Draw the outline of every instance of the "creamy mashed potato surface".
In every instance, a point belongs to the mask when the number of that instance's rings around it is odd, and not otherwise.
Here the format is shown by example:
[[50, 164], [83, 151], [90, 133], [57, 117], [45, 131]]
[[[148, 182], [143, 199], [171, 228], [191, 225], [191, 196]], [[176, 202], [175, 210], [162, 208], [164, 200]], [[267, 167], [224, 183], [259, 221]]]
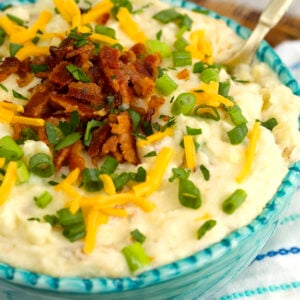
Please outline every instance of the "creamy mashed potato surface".
[[[299, 99], [277, 79], [276, 75], [263, 63], [257, 63], [252, 66], [239, 65], [232, 76], [217, 64], [237, 50], [242, 42], [223, 21], [214, 19], [198, 12], [187, 11], [180, 8], [173, 9], [179, 15], [170, 21], [163, 23], [152, 16], [171, 7], [160, 1], [130, 1], [132, 8], [129, 12], [128, 26], [110, 15], [104, 25], [115, 30], [115, 40], [127, 50], [139, 40], [149, 46], [148, 40], [159, 40], [168, 50], [160, 65], [160, 71], [168, 75], [177, 88], [162, 96], [162, 91], [157, 86], [150, 92], [166, 100], [152, 119], [152, 125], [156, 122], [164, 125], [171, 120], [166, 131], [154, 128], [151, 136], [155, 138], [146, 142], [140, 131], [136, 136], [137, 150], [140, 161], [138, 164], [120, 163], [106, 183], [110, 183], [115, 174], [134, 172], [140, 167], [147, 172], [146, 191], [138, 194], [148, 209], [133, 200], [115, 205], [109, 202], [105, 209], [85, 207], [80, 197], [87, 199], [112, 199], [107, 187], [99, 191], [89, 192], [84, 189], [80, 177], [72, 183], [73, 194], [48, 182], [61, 183], [71, 170], [65, 165], [47, 179], [31, 173], [25, 183], [16, 182], [9, 190], [6, 199], [1, 193], [0, 222], [0, 261], [19, 267], [55, 276], [125, 276], [177, 260], [219, 241], [232, 231], [247, 224], [257, 216], [276, 191], [291, 164], [300, 159], [300, 138], [298, 129]], [[6, 28], [4, 19], [7, 15], [14, 26], [20, 26], [16, 20], [22, 20], [30, 30], [42, 11], [50, 11], [50, 16], [41, 32], [37, 35], [38, 28], [33, 29], [34, 34], [40, 37], [34, 45], [44, 50], [51, 45], [59, 46], [63, 38], [76, 26], [79, 32], [91, 33], [96, 23], [103, 19], [103, 11], [99, 10], [97, 18], [92, 18], [87, 27], [81, 21], [91, 8], [85, 3], [79, 4], [83, 12], [78, 21], [64, 13], [64, 7], [57, 1], [43, 0], [35, 4], [11, 7], [0, 13], [0, 26], [5, 34], [5, 40], [0, 49], [1, 57], [8, 57], [13, 44], [27, 48], [32, 39], [24, 41], [12, 40], [14, 29]], [[62, 226], [49, 223], [43, 218], [47, 215], [55, 216], [58, 210], [72, 206], [78, 199], [78, 209], [83, 211], [86, 235], [72, 242], [64, 236]], [[1, 81], [0, 96], [2, 102], [7, 101], [26, 106], [27, 102], [20, 95], [29, 99], [35, 86], [45, 79], [35, 77], [22, 88], [17, 84], [18, 74], [12, 74]], [[52, 157], [56, 155], [52, 144], [28, 138], [18, 146], [23, 152], [22, 160], [30, 173], [30, 158], [40, 152]], [[190, 111], [173, 115], [172, 110], [177, 97], [183, 93], [191, 93], [197, 100], [196, 104], [217, 116], [218, 121]], [[139, 243], [146, 257], [133, 272], [125, 257], [123, 249], [136, 243], [132, 234], [137, 229], [145, 238], [144, 243]], [[239, 143], [233, 144], [227, 133], [239, 126], [233, 122], [228, 112], [234, 104], [239, 108], [248, 132]], [[172, 57], [175, 43], [181, 36], [187, 44], [180, 51], [191, 55], [193, 62], [174, 67]], [[223, 210], [223, 202], [238, 189], [247, 197], [231, 214]], [[218, 78], [203, 84], [208, 79], [202, 74], [193, 72], [194, 65], [200, 61], [204, 62], [204, 68], [213, 69]], [[0, 138], [16, 135], [13, 124], [6, 121], [2, 111], [0, 127]], [[194, 184], [195, 189], [179, 192], [180, 177], [170, 181], [175, 170], [188, 174], [185, 184]], [[130, 181], [116, 194], [137, 196], [135, 186], [142, 186], [143, 182]], [[52, 200], [43, 208], [38, 207], [34, 199], [46, 192], [52, 196]], [[100, 158], [96, 166], [92, 163], [87, 153], [84, 153], [86, 168], [100, 169], [106, 157]], [[196, 199], [201, 193], [201, 205], [191, 207], [179, 201], [179, 196], [192, 201]], [[7, 157], [1, 166], [2, 186], [9, 161]], [[229, 92], [220, 96], [220, 83], [230, 84]], [[274, 128], [266, 128], [263, 123], [270, 119], [277, 120]], [[208, 223], [215, 224], [202, 235], [198, 230]], [[167, 158], [158, 156], [166, 149], [171, 158], [165, 165]], [[135, 106], [142, 106], [141, 102], [149, 100], [150, 95], [143, 99], [136, 99]], [[117, 5], [105, 0], [109, 12]], [[93, 43], [102, 46], [107, 43], [94, 38]], [[183, 139], [192, 140], [192, 147], [182, 143]], [[96, 217], [94, 224], [91, 220], [91, 209]], [[212, 105], [205, 102], [216, 100], [217, 104]], [[153, 172], [156, 163], [162, 164]], [[99, 5], [99, 1], [92, 1], [93, 5]], [[190, 22], [192, 27], [182, 28]], [[24, 60], [29, 54], [18, 58]], [[20, 55], [22, 49], [13, 54]], [[129, 108], [123, 105], [121, 111]], [[67, 1], [76, 6], [75, 1]], [[0, 143], [0, 149], [6, 146]], [[218, 88], [213, 88], [215, 82]]]

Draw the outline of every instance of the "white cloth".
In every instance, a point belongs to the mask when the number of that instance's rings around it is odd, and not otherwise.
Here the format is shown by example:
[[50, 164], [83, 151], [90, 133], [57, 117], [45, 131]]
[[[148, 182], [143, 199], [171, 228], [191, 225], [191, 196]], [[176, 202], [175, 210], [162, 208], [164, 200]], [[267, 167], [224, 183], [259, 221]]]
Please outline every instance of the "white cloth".
[[[228, 300], [236, 299], [241, 300], [300, 300], [300, 185], [297, 191], [293, 198], [289, 207], [280, 223], [276, 232], [253, 262], [221, 291], [209, 299]], [[290, 69], [300, 83], [300, 41], [294, 41], [292, 42], [286, 42], [278, 46], [276, 50], [283, 61]]]

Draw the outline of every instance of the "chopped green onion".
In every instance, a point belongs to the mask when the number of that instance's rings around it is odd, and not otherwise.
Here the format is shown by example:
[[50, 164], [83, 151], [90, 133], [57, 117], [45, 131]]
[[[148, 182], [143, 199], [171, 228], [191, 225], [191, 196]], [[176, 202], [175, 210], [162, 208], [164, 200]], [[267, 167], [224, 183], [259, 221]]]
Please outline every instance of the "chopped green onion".
[[150, 260], [141, 244], [142, 243], [136, 242], [132, 244], [123, 248], [122, 251], [123, 255], [124, 255], [130, 271], [133, 273], [134, 272], [141, 268], [146, 266], [150, 264]]
[[229, 114], [230, 118], [234, 125], [240, 125], [247, 122], [247, 120], [243, 115], [241, 109], [238, 105], [233, 105], [235, 106], [229, 107], [226, 109], [228, 114]]
[[99, 175], [99, 171], [96, 169], [89, 168], [85, 168], [82, 173], [82, 180], [84, 189], [89, 192], [93, 192], [100, 191], [103, 187], [103, 182], [100, 180]]
[[187, 179], [180, 179], [179, 182], [178, 191], [178, 195], [180, 203], [185, 207], [193, 208], [194, 209], [198, 209], [201, 205], [201, 195], [200, 191], [193, 182]]
[[118, 175], [118, 176], [113, 178], [113, 180], [115, 187], [117, 191], [121, 190], [132, 178], [132, 176], [131, 174], [127, 172], [124, 172]]
[[138, 229], [136, 229], [130, 232], [130, 233], [132, 237], [133, 237], [135, 241], [141, 243], [141, 244], [145, 241], [146, 237], [145, 235], [141, 233]]
[[172, 9], [166, 9], [159, 12], [153, 16], [154, 19], [162, 23], [166, 24], [171, 22], [177, 19], [182, 15], [175, 10], [171, 8]]
[[12, 43], [10, 43], [9, 46], [9, 52], [11, 57], [14, 57], [19, 50], [24, 47], [23, 45]]
[[113, 28], [101, 25], [96, 25], [95, 27], [95, 31], [96, 33], [105, 35], [111, 37], [111, 38], [116, 39], [116, 32]]
[[5, 40], [6, 33], [5, 32], [1, 26], [0, 29], [0, 46], [2, 46]]
[[213, 68], [205, 68], [200, 74], [200, 78], [202, 82], [207, 83], [211, 82], [212, 81], [218, 82], [219, 80], [219, 74], [217, 70]]
[[219, 82], [219, 86], [218, 93], [224, 97], [227, 97], [229, 93], [230, 87], [230, 82], [228, 81], [224, 81], [226, 82]]
[[218, 223], [214, 220], [208, 220], [198, 229], [197, 234], [197, 238], [200, 239], [210, 230]]
[[179, 167], [180, 168], [172, 168], [172, 170], [173, 176], [169, 178], [169, 181], [172, 182], [176, 180], [177, 179], [188, 179], [189, 176], [191, 172], [191, 170], [187, 170]]
[[6, 160], [11, 161], [16, 161], [22, 158], [23, 154], [24, 154], [23, 151], [10, 136], [5, 136], [0, 139], [0, 157], [4, 157]]
[[19, 93], [13, 89], [12, 92], [14, 97], [18, 99], [25, 100], [26, 100], [27, 102], [28, 98]]
[[55, 146], [55, 150], [58, 151], [69, 146], [73, 144], [81, 138], [81, 134], [77, 132], [73, 132], [65, 137]]
[[246, 199], [247, 195], [247, 194], [244, 190], [240, 189], [237, 189], [223, 202], [222, 206], [222, 210], [227, 214], [231, 214], [235, 212], [237, 208], [239, 208]]
[[47, 69], [49, 69], [47, 65], [39, 64], [30, 64], [31, 71], [35, 74], [42, 72], [45, 72], [49, 70]]
[[55, 215], [45, 215], [43, 218], [45, 222], [46, 222], [50, 224], [52, 225], [50, 226], [54, 226], [57, 225], [59, 221], [58, 222], [58, 217]]
[[0, 88], [6, 92], [8, 92], [8, 88], [4, 85], [0, 83]]
[[90, 79], [84, 71], [80, 68], [73, 64], [70, 64], [66, 66], [66, 68], [73, 77], [75, 79], [82, 82], [90, 82]]
[[85, 237], [86, 233], [85, 229], [85, 225], [84, 223], [80, 223], [80, 224], [73, 225], [69, 227], [65, 227], [63, 230], [63, 235], [71, 242], [77, 241], [78, 240], [84, 237]]
[[172, 105], [171, 111], [173, 115], [178, 115], [180, 114], [187, 115], [190, 113], [194, 106], [197, 100], [195, 95], [191, 93], [183, 93], [179, 95], [178, 95]]
[[193, 67], [193, 73], [201, 73], [202, 71], [208, 67], [209, 66], [205, 63], [200, 61], [196, 63], [195, 63]]
[[31, 172], [36, 175], [45, 178], [52, 176], [55, 172], [55, 168], [52, 160], [50, 156], [44, 153], [37, 153], [30, 158], [29, 163], [29, 167]]
[[43, 192], [40, 196], [36, 197], [34, 197], [35, 204], [40, 208], [42, 209], [48, 206], [49, 204], [52, 200], [52, 195], [47, 191]]
[[175, 51], [172, 53], [173, 59], [173, 66], [176, 67], [180, 67], [190, 65], [192, 65], [192, 60], [191, 53], [186, 51]]
[[185, 49], [189, 44], [183, 37], [178, 38], [174, 43], [174, 46], [175, 50], [180, 51], [184, 51]]
[[21, 132], [22, 140], [25, 141], [29, 140], [33, 140], [37, 141], [38, 140], [38, 136], [36, 132], [33, 129], [29, 128], [24, 128]]
[[210, 178], [210, 173], [208, 169], [202, 164], [200, 166], [200, 171], [201, 171], [203, 176], [206, 181], [208, 181]]
[[241, 123], [243, 124], [238, 125], [228, 132], [227, 133], [229, 139], [231, 144], [234, 145], [240, 144], [244, 139], [247, 135], [248, 131], [247, 125], [245, 123]]
[[200, 105], [196, 107], [194, 111], [196, 115], [202, 118], [211, 119], [217, 121], [221, 120], [220, 119], [220, 116], [218, 110], [214, 107], [207, 106], [203, 105]]
[[63, 137], [63, 135], [59, 128], [54, 125], [53, 124], [49, 122], [45, 122], [45, 126], [47, 137], [50, 143], [51, 144], [56, 145]]
[[84, 136], [84, 145], [88, 147], [90, 145], [92, 138], [92, 131], [93, 129], [101, 126], [102, 124], [103, 126], [103, 122], [96, 120], [93, 119], [87, 122], [85, 133]]
[[72, 226], [77, 224], [84, 223], [84, 219], [83, 214], [81, 210], [78, 211], [74, 214], [72, 214], [68, 208], [64, 208], [57, 211], [57, 215], [58, 219], [60, 225], [64, 227]]
[[163, 32], [164, 31], [160, 30], [156, 33], [156, 39], [159, 40], [161, 39]]
[[145, 158], [150, 157], [152, 157], [157, 156], [157, 152], [155, 151], [151, 151], [144, 155]]
[[143, 167], [140, 166], [137, 171], [137, 172], [132, 179], [137, 182], [144, 182], [146, 179], [147, 172], [146, 171]]
[[202, 129], [200, 128], [192, 128], [188, 126], [186, 126], [186, 131], [188, 135], [198, 135], [202, 134]]
[[171, 78], [170, 78], [168, 74], [164, 73], [166, 74], [164, 74], [156, 80], [155, 84], [156, 88], [162, 95], [167, 96], [169, 95], [176, 90], [178, 86], [176, 82]]
[[191, 18], [186, 14], [182, 14], [178, 20], [178, 24], [181, 29], [184, 28], [186, 30], [190, 30], [193, 22]]
[[70, 115], [70, 119], [69, 122], [65, 121], [60, 121], [58, 126], [60, 130], [61, 130], [64, 135], [68, 135], [74, 132], [78, 127], [80, 123], [80, 118], [78, 112], [79, 111], [73, 110]]
[[270, 130], [271, 132], [275, 126], [277, 126], [278, 123], [276, 119], [274, 118], [270, 118], [270, 119], [264, 122], [261, 122], [261, 125]]
[[107, 155], [100, 169], [100, 173], [111, 174], [115, 173], [114, 172], [117, 168], [119, 164], [118, 160], [113, 157]]
[[128, 112], [130, 116], [133, 126], [133, 132], [136, 132], [139, 126], [142, 119], [141, 115], [136, 111], [131, 109], [128, 109]]
[[30, 177], [30, 174], [24, 162], [22, 161], [18, 161], [17, 174], [17, 184], [21, 184], [28, 181]]
[[159, 40], [147, 40], [145, 43], [145, 44], [147, 48], [147, 52], [151, 54], [158, 53], [160, 54], [162, 58], [166, 58], [171, 56], [172, 52], [169, 46], [165, 43]]
[[24, 28], [25, 23], [23, 22], [25, 21], [15, 16], [10, 14], [6, 14], [7, 17], [12, 21], [18, 25], [23, 26]]

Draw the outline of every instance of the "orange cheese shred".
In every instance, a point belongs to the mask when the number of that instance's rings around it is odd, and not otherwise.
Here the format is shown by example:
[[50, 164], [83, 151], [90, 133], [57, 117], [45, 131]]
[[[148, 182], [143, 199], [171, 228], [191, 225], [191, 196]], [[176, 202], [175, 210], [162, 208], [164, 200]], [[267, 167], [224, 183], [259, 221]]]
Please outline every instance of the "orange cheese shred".
[[7, 200], [11, 192], [11, 191], [15, 184], [17, 179], [17, 162], [13, 161], [12, 161], [8, 163], [8, 164], [5, 175], [3, 178], [2, 185], [1, 183], [0, 190], [0, 205], [3, 205]]
[[188, 135], [184, 135], [183, 139], [185, 154], [186, 165], [188, 169], [194, 170], [196, 166], [196, 154], [194, 141], [192, 136]]

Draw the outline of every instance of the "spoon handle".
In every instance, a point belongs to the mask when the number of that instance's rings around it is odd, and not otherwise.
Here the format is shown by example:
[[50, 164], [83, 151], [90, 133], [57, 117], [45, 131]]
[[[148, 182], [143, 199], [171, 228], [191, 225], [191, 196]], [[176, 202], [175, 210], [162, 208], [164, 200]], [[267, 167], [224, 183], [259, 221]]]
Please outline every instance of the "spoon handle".
[[264, 10], [260, 17], [259, 22], [270, 28], [274, 26], [278, 23], [293, 1], [294, 0], [271, 0], [267, 6]]

